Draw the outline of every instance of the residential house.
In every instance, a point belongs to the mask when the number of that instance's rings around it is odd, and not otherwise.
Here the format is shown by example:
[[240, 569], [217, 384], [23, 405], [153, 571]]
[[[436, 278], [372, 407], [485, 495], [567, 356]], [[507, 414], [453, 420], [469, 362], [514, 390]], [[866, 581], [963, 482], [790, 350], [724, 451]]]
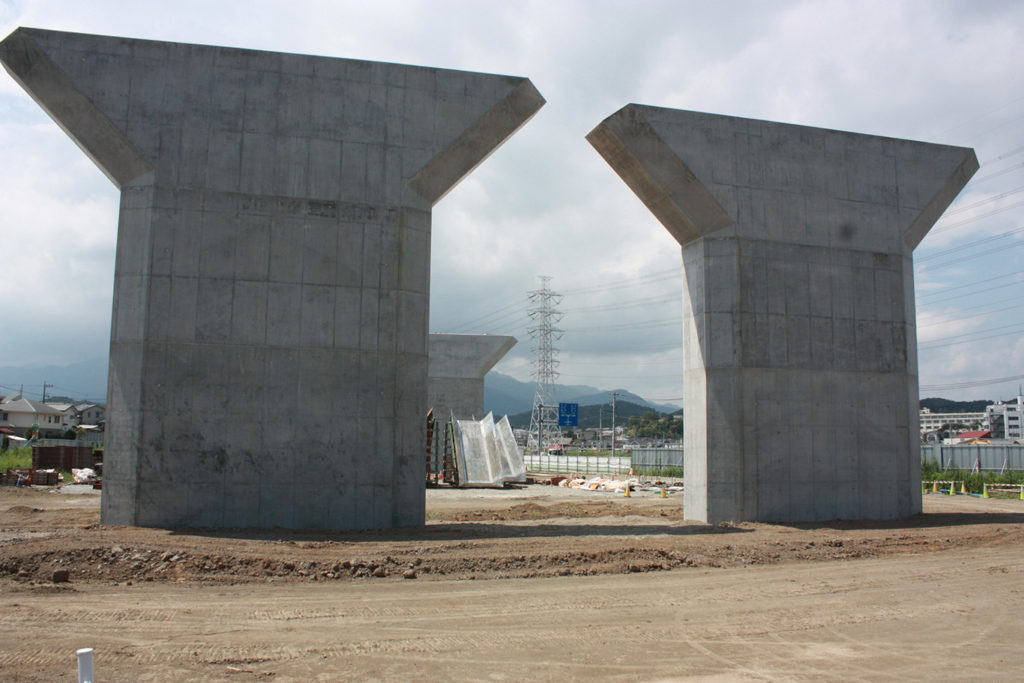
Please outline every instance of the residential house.
[[83, 425], [96, 425], [102, 422], [104, 418], [104, 408], [96, 404], [87, 402], [77, 404], [48, 402], [47, 405], [63, 412], [66, 416], [65, 423], [71, 428]]
[[75, 406], [75, 409], [78, 414], [79, 418], [78, 424], [83, 425], [98, 425], [105, 420], [105, 411], [104, 407], [93, 403], [81, 403]]
[[65, 412], [41, 402], [23, 398], [19, 393], [0, 400], [0, 427], [8, 428], [18, 435], [22, 436], [34, 426], [39, 426], [40, 436], [59, 437], [71, 426]]
[[992, 436], [991, 430], [973, 430], [963, 432], [953, 437], [946, 439], [946, 443], [954, 445], [961, 444], [988, 443]]

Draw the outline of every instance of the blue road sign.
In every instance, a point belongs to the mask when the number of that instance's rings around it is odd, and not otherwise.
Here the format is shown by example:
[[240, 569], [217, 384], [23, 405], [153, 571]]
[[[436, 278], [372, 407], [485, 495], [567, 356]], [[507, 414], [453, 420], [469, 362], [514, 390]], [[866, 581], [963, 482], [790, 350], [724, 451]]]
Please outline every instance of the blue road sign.
[[578, 426], [578, 403], [559, 403], [559, 426]]

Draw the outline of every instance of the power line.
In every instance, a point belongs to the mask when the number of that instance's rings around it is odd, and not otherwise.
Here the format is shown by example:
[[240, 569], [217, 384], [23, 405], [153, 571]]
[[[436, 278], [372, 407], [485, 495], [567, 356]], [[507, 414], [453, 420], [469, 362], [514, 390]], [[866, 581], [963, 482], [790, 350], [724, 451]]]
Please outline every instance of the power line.
[[[681, 269], [677, 267], [649, 273], [640, 276], [589, 286], [564, 291], [563, 295], [570, 295], [590, 294], [614, 290], [681, 277]], [[491, 311], [483, 315], [452, 327], [453, 332], [485, 326], [494, 326], [499, 321], [506, 320], [520, 312], [525, 312], [531, 302], [525, 302], [513, 303]], [[603, 304], [604, 310], [611, 310], [615, 304]], [[585, 309], [572, 309], [571, 312], [590, 312], [590, 310]], [[677, 297], [678, 293], [661, 295], [668, 297]], [[618, 307], [626, 307], [625, 303]], [[601, 310], [599, 307], [592, 310]]]
[[1024, 146], [1020, 146], [993, 158], [990, 160], [986, 160], [984, 165], [986, 166], [992, 163], [1003, 160], [1010, 157], [1024, 152]]
[[1024, 246], [1024, 240], [1010, 246], [1004, 247], [998, 247], [959, 258], [941, 262], [936, 264], [930, 264], [918, 269], [918, 273], [925, 272], [929, 272], [954, 265], [958, 265], [964, 262], [994, 253], [1006, 251]]
[[969, 125], [973, 125], [997, 113], [1014, 105], [1024, 99], [1024, 97], [1018, 97], [996, 107], [989, 109], [980, 115], [960, 122], [940, 132], [939, 135], [945, 135], [951, 132], [965, 127]]
[[484, 323], [482, 322], [498, 315], [498, 319], [506, 317], [508, 315], [526, 310], [531, 303], [528, 301], [510, 304], [501, 308], [492, 310], [486, 314], [478, 317], [462, 324], [456, 325], [452, 330], [460, 330], [474, 327], [478, 327], [484, 324], [493, 324], [493, 322]]
[[593, 375], [589, 374], [583, 375], [565, 373], [560, 376], [567, 377], [580, 378], [625, 380], [630, 379], [665, 379], [664, 373], [655, 375], [638, 375], [634, 374], [623, 376], [613, 376]]
[[941, 324], [947, 324], [951, 322], [970, 319], [973, 318], [994, 313], [1017, 309], [1024, 308], [1024, 304], [1020, 304], [1001, 308], [988, 310], [975, 313], [968, 315], [964, 315], [924, 324], [918, 324], [917, 328], [929, 327]]
[[[1019, 334], [1024, 331], [1024, 323], [1013, 323], [1015, 324], [980, 330], [968, 333], [939, 338], [930, 342], [919, 344], [919, 350], [928, 350], [966, 343], [972, 343], [1000, 337]], [[992, 331], [1008, 329], [1009, 328], [1019, 328], [1005, 332], [979, 337], [972, 339], [959, 339], [957, 338], [976, 335]], [[956, 340], [954, 341], [944, 341], [946, 340]]]
[[964, 333], [937, 338], [925, 343], [930, 344], [933, 342], [942, 341], [953, 339], [1006, 329], [1010, 327], [1014, 327], [1024, 325], [1024, 322], [1018, 322], [997, 327], [978, 330], [972, 332]]
[[1024, 227], [1019, 227], [1009, 231], [995, 235], [982, 238], [958, 245], [941, 251], [935, 252], [919, 257], [915, 257], [915, 261], [919, 263], [950, 254], [962, 251], [978, 245], [1007, 238], [1019, 233], [1024, 232]]
[[681, 320], [664, 321], [662, 318], [634, 323], [626, 323], [611, 325], [593, 327], [573, 328], [567, 328], [565, 332], [604, 332], [656, 328], [654, 327], [674, 326], [681, 325]]
[[616, 365], [629, 366], [636, 367], [640, 366], [681, 365], [681, 358], [673, 358], [657, 360], [610, 361], [604, 360], [595, 360], [589, 361], [570, 358], [566, 360], [566, 364], [571, 366], [574, 364], [590, 364], [603, 366]]
[[924, 303], [930, 304], [929, 305], [980, 294], [991, 292], [995, 290], [1009, 287], [1018, 286], [1022, 283], [1016, 282], [1011, 282], [1009, 283], [1003, 284], [977, 290], [947, 297], [940, 299], [935, 299]]
[[[1020, 162], [1001, 170], [993, 172], [987, 175], [975, 178], [971, 180], [971, 186], [981, 184], [989, 180], [996, 178], [1016, 170], [1024, 168], [1024, 162]], [[1021, 150], [1024, 150], [1022, 146]]]
[[1021, 276], [1021, 270], [1016, 270], [1011, 272], [1000, 275], [987, 278], [969, 283], [965, 283], [923, 294], [918, 294], [917, 298], [920, 302], [921, 299], [935, 296], [967, 287], [1012, 276]]
[[1024, 206], [1024, 200], [1020, 202], [1009, 204], [998, 209], [950, 224], [946, 225], [939, 223], [929, 231], [929, 234], [934, 234], [944, 232], [967, 225], [976, 221], [996, 215], [1017, 207]]
[[1006, 127], [1014, 124], [1020, 119], [1024, 118], [1024, 115], [1019, 115], [994, 125], [988, 127], [976, 132], [972, 133], [972, 139], [976, 141]]
[[475, 327], [476, 331], [492, 333], [500, 331], [507, 332], [525, 328], [528, 323], [528, 318], [524, 311], [515, 311], [482, 325]]
[[565, 290], [565, 295], [575, 295], [587, 293], [592, 293], [614, 289], [620, 289], [629, 286], [635, 286], [639, 284], [648, 284], [651, 282], [681, 277], [681, 268], [676, 267], [660, 271], [656, 271], [636, 277], [590, 286], [575, 289]]
[[989, 197], [982, 199], [970, 204], [957, 207], [957, 208], [946, 211], [942, 216], [946, 217], [960, 213], [1012, 195], [1024, 191], [1024, 186], [1023, 186]]
[[[673, 350], [682, 350], [682, 342], [676, 342], [669, 344], [664, 344], [641, 346], [629, 345], [629, 351]], [[563, 348], [560, 350], [570, 353], [590, 353], [592, 350], [577, 348]]]
[[970, 381], [957, 383], [943, 384], [921, 385], [919, 391], [928, 391], [947, 390], [971, 388], [980, 386], [984, 386], [1014, 381], [1018, 381], [1024, 379], [1024, 375], [1013, 376], [991, 379]]
[[632, 300], [619, 303], [587, 307], [566, 309], [566, 312], [577, 313], [589, 313], [621, 309], [625, 308], [640, 307], [672, 302], [677, 302], [681, 303], [681, 297], [679, 293], [673, 293], [669, 295], [663, 295]]

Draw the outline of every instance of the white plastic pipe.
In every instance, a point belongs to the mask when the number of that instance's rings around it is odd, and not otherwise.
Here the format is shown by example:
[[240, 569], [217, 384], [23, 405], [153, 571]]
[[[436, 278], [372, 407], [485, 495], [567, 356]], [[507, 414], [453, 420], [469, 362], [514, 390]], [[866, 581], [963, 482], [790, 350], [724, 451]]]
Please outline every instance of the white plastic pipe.
[[79, 683], [94, 683], [93, 648], [84, 648], [77, 650], [78, 664], [78, 679]]

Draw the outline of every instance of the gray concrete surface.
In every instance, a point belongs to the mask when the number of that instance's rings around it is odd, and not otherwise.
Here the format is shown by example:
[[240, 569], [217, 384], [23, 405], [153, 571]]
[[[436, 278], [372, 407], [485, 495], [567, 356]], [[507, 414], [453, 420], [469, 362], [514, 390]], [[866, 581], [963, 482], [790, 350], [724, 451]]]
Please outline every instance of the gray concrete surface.
[[353, 60], [119, 38], [20, 28], [0, 43], [0, 62], [121, 190], [113, 310], [103, 522], [114, 525], [321, 528], [380, 528], [424, 523], [424, 468], [431, 208], [443, 195], [533, 115], [544, 102], [528, 79]]
[[513, 336], [430, 333], [429, 337], [428, 402], [438, 420], [459, 419], [480, 419], [484, 417], [484, 382], [486, 373], [518, 342]]
[[979, 166], [972, 150], [823, 129], [629, 104], [596, 127], [587, 139], [682, 245], [684, 280], [685, 517], [710, 522], [749, 520], [801, 521], [903, 517], [921, 512], [918, 421], [918, 391], [912, 251]]

